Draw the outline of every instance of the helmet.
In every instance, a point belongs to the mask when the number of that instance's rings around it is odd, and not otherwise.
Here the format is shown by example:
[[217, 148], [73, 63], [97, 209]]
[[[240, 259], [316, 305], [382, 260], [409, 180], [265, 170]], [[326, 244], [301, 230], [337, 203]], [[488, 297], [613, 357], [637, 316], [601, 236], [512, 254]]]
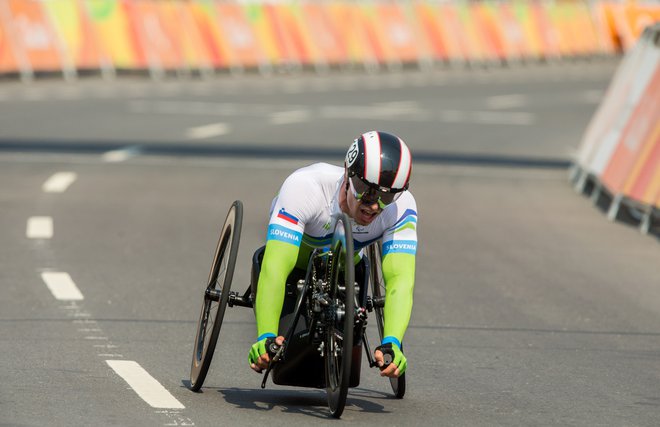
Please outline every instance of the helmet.
[[389, 133], [377, 131], [371, 131], [363, 134], [352, 143], [346, 155], [345, 164], [349, 178], [357, 177], [365, 184], [380, 193], [400, 193], [408, 189], [412, 163], [410, 151], [404, 141], [397, 136]]

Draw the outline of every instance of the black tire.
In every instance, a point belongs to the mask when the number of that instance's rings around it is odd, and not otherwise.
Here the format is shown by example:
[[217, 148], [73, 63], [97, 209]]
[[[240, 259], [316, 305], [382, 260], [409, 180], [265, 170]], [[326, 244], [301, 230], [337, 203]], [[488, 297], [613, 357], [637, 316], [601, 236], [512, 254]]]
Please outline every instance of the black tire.
[[[382, 268], [381, 259], [382, 247], [379, 241], [371, 245], [368, 250], [368, 254], [370, 261], [370, 265], [371, 269], [369, 279], [373, 300], [375, 301], [379, 300], [384, 301], [385, 290], [385, 286], [382, 274]], [[397, 378], [389, 378], [390, 383], [395, 397], [400, 399], [404, 397], [406, 389], [405, 373]], [[384, 336], [384, 311], [382, 306], [374, 306], [379, 334], [379, 344]]]
[[[341, 214], [337, 219], [331, 248], [333, 255], [332, 264], [329, 273], [330, 294], [331, 302], [326, 313], [326, 331], [324, 344], [326, 388], [330, 412], [334, 418], [339, 418], [343, 412], [345, 406], [350, 379], [352, 358], [355, 309], [355, 282], [353, 241], [350, 220], [346, 214]], [[341, 276], [343, 272], [343, 281]]]
[[243, 208], [241, 201], [236, 200], [232, 205], [228, 213], [219, 238], [204, 295], [200, 316], [198, 321], [194, 345], [190, 377], [190, 387], [192, 391], [200, 391], [209, 369], [227, 306], [239, 245], [242, 224]]

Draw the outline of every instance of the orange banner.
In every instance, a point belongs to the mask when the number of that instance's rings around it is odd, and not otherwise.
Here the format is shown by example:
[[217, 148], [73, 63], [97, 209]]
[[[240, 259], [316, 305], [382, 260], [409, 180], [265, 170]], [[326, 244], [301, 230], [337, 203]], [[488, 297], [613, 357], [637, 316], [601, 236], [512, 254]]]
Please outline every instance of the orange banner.
[[0, 13], [0, 73], [10, 73], [19, 71], [19, 66], [14, 53], [16, 41], [9, 38], [11, 33], [8, 30], [12, 24], [11, 19], [3, 19], [4, 14]]
[[137, 46], [133, 32], [127, 17], [123, 2], [119, 0], [86, 0], [83, 2], [91, 23], [92, 30], [97, 38], [99, 49], [108, 56], [113, 66], [117, 68], [127, 69], [132, 68], [144, 68], [146, 63], [143, 54], [137, 50]]
[[302, 6], [302, 12], [304, 17], [302, 21], [311, 44], [316, 47], [316, 54], [318, 58], [327, 64], [334, 65], [350, 62], [348, 51], [338, 28], [334, 25], [334, 21], [330, 17], [330, 11], [327, 5], [309, 2], [305, 2]]
[[[629, 191], [635, 185], [639, 185], [639, 176], [643, 169], [643, 165], [650, 160], [653, 164], [652, 152], [660, 136], [657, 132], [660, 128], [660, 66], [657, 66], [652, 80], [644, 90], [644, 95], [638, 103], [622, 133], [615, 151], [613, 153], [610, 161], [602, 174], [602, 181], [612, 193], [619, 193], [624, 191], [624, 184]], [[660, 165], [656, 158], [654, 164]]]
[[380, 3], [375, 6], [375, 9], [369, 10], [371, 19], [369, 23], [382, 53], [386, 61], [391, 62], [413, 62], [420, 59], [420, 44], [416, 37], [415, 33], [400, 5], [395, 3]]
[[[626, 179], [623, 191], [628, 196], [645, 203], [651, 204], [655, 202], [655, 197], [660, 187], [660, 64], [658, 64], [651, 82], [645, 90], [644, 94], [623, 133], [619, 149], [614, 156], [613, 161], [603, 177], [604, 181], [609, 178], [607, 174], [611, 171], [614, 176], [609, 181]], [[624, 176], [622, 173], [627, 163], [630, 163], [629, 170]], [[615, 175], [617, 171], [620, 175]]]
[[418, 1], [414, 3], [415, 18], [424, 35], [424, 38], [428, 45], [430, 52], [432, 58], [437, 61], [446, 61], [449, 59], [448, 46], [448, 42], [445, 37], [444, 33], [440, 27], [440, 22], [437, 13], [436, 6]]
[[15, 49], [14, 53], [18, 58], [23, 57], [32, 70], [39, 71], [62, 71], [61, 44], [44, 10], [40, 1], [14, 0], [5, 0], [7, 4], [12, 23], [10, 27]]
[[197, 0], [189, 4], [193, 21], [191, 25], [197, 28], [200, 39], [198, 47], [201, 56], [208, 59], [211, 66], [217, 68], [226, 68], [230, 66], [229, 53], [229, 48], [216, 23], [216, 11], [212, 0]]
[[254, 29], [250, 24], [242, 7], [238, 4], [224, 3], [216, 3], [217, 13], [217, 24], [219, 27], [222, 38], [226, 40], [228, 49], [230, 66], [239, 68], [244, 67], [253, 67], [262, 66], [267, 63], [266, 55], [256, 36]]
[[264, 4], [263, 6], [265, 15], [269, 22], [271, 30], [270, 36], [276, 43], [281, 54], [280, 61], [286, 64], [292, 64], [311, 63], [311, 56], [310, 51], [303, 38], [301, 29], [299, 23], [295, 18], [289, 5], [277, 4]]
[[64, 44], [68, 59], [79, 69], [98, 69], [110, 65], [109, 53], [103, 49], [93, 28], [84, 5], [84, 0], [60, 0], [56, 2], [51, 1], [42, 3], [51, 18], [55, 28]]

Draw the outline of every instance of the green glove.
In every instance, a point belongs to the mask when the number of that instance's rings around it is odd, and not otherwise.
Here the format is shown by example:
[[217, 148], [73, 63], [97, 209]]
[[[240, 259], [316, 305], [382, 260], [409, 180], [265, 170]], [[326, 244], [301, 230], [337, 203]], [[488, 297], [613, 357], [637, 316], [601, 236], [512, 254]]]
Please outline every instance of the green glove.
[[256, 364], [259, 357], [267, 352], [266, 346], [266, 342], [268, 338], [275, 338], [275, 334], [271, 333], [265, 333], [260, 336], [257, 341], [252, 345], [248, 356], [248, 360], [249, 364]]
[[377, 347], [376, 350], [380, 350], [383, 354], [385, 365], [381, 369], [385, 367], [390, 363], [395, 364], [398, 368], [401, 375], [405, 372], [407, 368], [407, 360], [405, 356], [400, 348], [397, 344], [392, 342], [388, 342]]

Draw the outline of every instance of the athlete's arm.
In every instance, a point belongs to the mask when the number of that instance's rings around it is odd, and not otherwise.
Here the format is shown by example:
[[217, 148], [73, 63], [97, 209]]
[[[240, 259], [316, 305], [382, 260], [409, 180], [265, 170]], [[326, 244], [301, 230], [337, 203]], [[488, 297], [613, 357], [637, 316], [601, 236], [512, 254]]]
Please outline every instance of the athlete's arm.
[[285, 281], [294, 268], [298, 255], [299, 247], [291, 244], [275, 240], [267, 241], [258, 282], [255, 307], [258, 338], [266, 334], [271, 334], [275, 337], [278, 333], [279, 321], [285, 294]]
[[411, 316], [413, 304], [413, 295], [415, 275], [415, 255], [404, 253], [391, 253], [385, 255], [382, 260], [382, 271], [386, 289], [386, 297], [384, 311], [384, 338], [391, 337], [397, 340], [396, 342], [400, 348]]

